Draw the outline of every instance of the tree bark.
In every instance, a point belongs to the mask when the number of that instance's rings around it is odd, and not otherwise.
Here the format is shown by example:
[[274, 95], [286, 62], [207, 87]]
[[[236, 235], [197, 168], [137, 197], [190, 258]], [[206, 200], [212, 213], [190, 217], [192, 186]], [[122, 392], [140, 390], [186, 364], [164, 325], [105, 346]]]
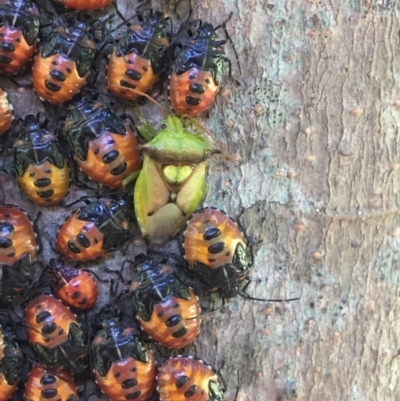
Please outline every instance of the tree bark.
[[235, 385], [240, 387], [238, 399], [255, 401], [302, 400], [397, 400], [400, 395], [397, 373], [400, 367], [399, 348], [400, 328], [396, 320], [400, 313], [399, 298], [399, 157], [398, 126], [400, 115], [399, 68], [399, 3], [395, 1], [253, 1], [229, 3], [201, 2], [199, 10], [201, 17], [217, 23], [233, 10], [235, 14], [228, 26], [243, 70], [240, 77], [233, 57], [234, 77], [243, 82], [237, 87], [231, 80], [212, 112], [208, 125], [227, 145], [230, 152], [241, 157], [237, 169], [215, 158], [210, 171], [208, 204], [221, 207], [235, 217], [244, 209], [241, 220], [253, 241], [262, 240], [261, 245], [255, 247], [255, 264], [248, 294], [255, 297], [276, 298], [301, 297], [299, 302], [272, 304], [236, 299], [226, 305], [224, 312], [207, 317], [203, 327], [211, 334], [200, 336], [198, 352], [217, 366], [224, 363], [224, 374], [233, 400]]
[[[208, 118], [201, 121], [240, 161], [236, 166], [220, 157], [213, 157], [209, 172], [209, 192], [205, 203], [223, 209], [233, 217], [239, 216], [254, 244], [255, 262], [247, 295], [269, 299], [300, 297], [299, 301], [284, 303], [257, 302], [240, 298], [229, 300], [221, 310], [205, 316], [196, 346], [197, 355], [220, 369], [228, 385], [227, 400], [233, 401], [238, 387], [237, 401], [281, 401], [295, 399], [302, 401], [387, 401], [400, 399], [400, 388], [397, 375], [400, 369], [400, 326], [396, 321], [400, 316], [399, 289], [400, 275], [399, 156], [398, 125], [400, 121], [399, 4], [398, 0], [307, 0], [238, 0], [234, 1], [192, 0], [193, 16], [219, 25], [233, 12], [227, 27], [239, 57], [241, 75], [231, 45], [225, 45], [232, 61], [232, 79], [228, 80]], [[38, 224], [44, 233], [44, 259], [53, 256], [50, 244], [67, 211], [56, 208], [45, 212]], [[19, 115], [44, 109], [29, 90], [24, 94], [16, 93], [7, 82], [2, 80]], [[0, 201], [18, 203], [34, 216], [36, 208], [23, 199], [12, 182], [0, 175], [3, 191]], [[125, 258], [117, 254], [95, 265], [100, 272], [107, 263], [117, 267]], [[118, 0], [119, 7], [126, 17], [134, 13], [130, 0]], [[109, 288], [103, 287], [102, 299], [107, 300]], [[72, 188], [70, 198], [79, 198], [79, 192]], [[168, 9], [168, 4], [152, 5], [156, 8]]]

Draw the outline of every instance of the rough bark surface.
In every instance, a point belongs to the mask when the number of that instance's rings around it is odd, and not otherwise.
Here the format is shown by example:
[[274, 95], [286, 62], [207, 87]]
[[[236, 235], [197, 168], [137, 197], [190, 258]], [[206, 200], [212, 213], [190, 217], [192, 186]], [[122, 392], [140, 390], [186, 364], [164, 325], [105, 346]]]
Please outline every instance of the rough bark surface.
[[[301, 401], [353, 401], [398, 400], [400, 396], [398, 373], [400, 369], [400, 326], [397, 321], [400, 315], [399, 289], [400, 277], [399, 156], [398, 125], [400, 121], [399, 2], [395, 0], [238, 0], [234, 1], [192, 0], [194, 18], [202, 18], [217, 25], [234, 12], [228, 27], [241, 64], [241, 76], [229, 43], [227, 49], [232, 58], [233, 74], [207, 119], [202, 121], [240, 162], [235, 166], [217, 157], [212, 160], [209, 172], [209, 191], [205, 204], [222, 208], [232, 216], [239, 216], [253, 242], [263, 241], [254, 247], [255, 263], [248, 295], [261, 298], [287, 298], [299, 296], [301, 301], [279, 304], [232, 298], [221, 310], [205, 317], [196, 347], [197, 355], [221, 370], [228, 387], [227, 400], [233, 401], [238, 387], [237, 401], [280, 401], [294, 399]], [[39, 223], [44, 239], [44, 256], [46, 260], [53, 255], [49, 244], [68, 211], [54, 208], [45, 212]], [[8, 81], [0, 80], [8, 91], [18, 116], [44, 109], [29, 90], [21, 94]], [[2, 174], [0, 201], [20, 204], [34, 216], [36, 208], [21, 196], [10, 179]], [[124, 257], [119, 253], [91, 266], [101, 272], [105, 265], [119, 266]], [[118, 0], [119, 8], [125, 16], [132, 15], [136, 2]], [[79, 198], [79, 192], [72, 187], [68, 200]], [[102, 298], [107, 301], [108, 288], [102, 288]], [[153, 4], [154, 8], [169, 6]]]
[[[235, 386], [235, 370], [239, 370], [240, 400], [284, 400], [296, 397], [300, 400], [396, 400], [400, 395], [397, 373], [400, 361], [398, 355], [400, 330], [396, 317], [399, 312], [399, 219], [398, 206], [399, 156], [398, 131], [400, 98], [398, 53], [399, 43], [398, 1], [295, 1], [239, 2], [230, 29], [242, 66], [242, 85], [221, 98], [213, 112], [210, 126], [224, 138], [231, 152], [242, 157], [239, 169], [214, 163], [210, 173], [210, 190], [207, 203], [220, 205], [236, 216], [245, 208], [241, 219], [253, 239], [264, 241], [256, 250], [256, 260], [249, 295], [278, 298], [301, 296], [300, 302], [275, 306], [238, 299], [227, 304], [228, 313], [210, 317], [204, 325], [215, 333], [215, 355], [210, 350], [210, 341], [203, 335], [197, 348], [217, 365], [223, 361], [230, 388]], [[226, 3], [220, 14], [225, 15], [231, 10]], [[202, 10], [212, 18], [215, 14], [214, 9]]]

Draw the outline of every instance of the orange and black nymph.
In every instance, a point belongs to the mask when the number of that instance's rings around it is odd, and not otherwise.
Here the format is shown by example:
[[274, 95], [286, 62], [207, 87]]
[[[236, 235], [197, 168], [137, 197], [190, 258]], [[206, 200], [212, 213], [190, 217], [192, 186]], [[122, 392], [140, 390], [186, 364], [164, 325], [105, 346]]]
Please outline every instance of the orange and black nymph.
[[31, 201], [41, 206], [51, 206], [58, 205], [65, 197], [69, 189], [70, 177], [69, 167], [66, 159], [61, 153], [56, 136], [42, 127], [40, 122], [34, 115], [28, 115], [25, 119], [25, 121], [21, 128], [21, 135], [14, 145], [14, 164], [16, 173], [17, 181], [21, 189]]
[[91, 179], [102, 185], [112, 188], [121, 188], [124, 179], [139, 171], [141, 164], [141, 158], [135, 128], [126, 120], [118, 116], [107, 106], [99, 102], [83, 100], [70, 107], [64, 126], [64, 133], [71, 146], [74, 157], [81, 170]]
[[221, 376], [211, 367], [202, 361], [189, 356], [179, 356], [170, 358], [160, 366], [157, 378], [157, 389], [160, 395], [161, 401], [224, 401], [226, 389]]
[[253, 265], [253, 255], [244, 231], [224, 212], [211, 206], [195, 212], [189, 220], [186, 227], [183, 246], [185, 259], [188, 263], [190, 271], [196, 275], [204, 288], [211, 292], [218, 292], [223, 298], [230, 298], [236, 296], [240, 290], [240, 286], [247, 277]]
[[171, 29], [169, 29], [171, 22], [169, 17], [165, 17], [164, 14], [158, 11], [154, 12], [150, 9], [146, 13], [142, 12], [138, 14], [139, 21], [131, 25], [127, 33], [123, 37], [114, 49], [112, 54], [109, 59], [107, 75], [108, 87], [111, 93], [120, 98], [127, 100], [133, 100], [140, 96], [140, 93], [145, 93], [159, 80], [161, 72], [166, 68], [167, 50], [170, 43]]
[[53, 289], [59, 298], [70, 307], [81, 310], [91, 309], [95, 305], [98, 298], [98, 287], [96, 282], [91, 274], [84, 270], [70, 267], [53, 259], [50, 261], [51, 271], [51, 280]]
[[73, 374], [82, 374], [87, 368], [87, 360], [88, 350], [85, 337], [80, 324], [76, 316], [60, 301], [50, 295], [42, 295], [30, 301], [25, 310], [25, 322], [27, 329], [29, 340], [39, 357], [49, 368], [61, 371], [66, 371]]
[[141, 327], [156, 341], [169, 348], [178, 349], [185, 347], [195, 340], [200, 330], [200, 308], [198, 298], [192, 289], [180, 280], [177, 274], [171, 266], [156, 262], [152, 258], [141, 255], [137, 261], [137, 272], [131, 284], [130, 292]]
[[54, 104], [61, 104], [75, 96], [81, 89], [86, 84], [96, 52], [95, 43], [91, 36], [89, 26], [81, 22], [69, 28], [58, 27], [52, 32], [48, 38], [40, 48], [34, 62], [33, 71], [33, 85], [37, 94], [42, 101], [47, 101]]
[[113, 250], [130, 237], [129, 222], [125, 202], [106, 199], [100, 199], [102, 200], [93, 202], [77, 210], [70, 215], [63, 224], [57, 234], [56, 243], [56, 247], [61, 254], [68, 259], [76, 261], [87, 261], [96, 259], [104, 255], [109, 251]]
[[0, 73], [7, 75], [12, 75], [21, 72], [34, 55], [37, 46], [40, 24], [39, 11], [35, 4], [29, 0], [0, 0]]
[[103, 328], [98, 332], [92, 343], [91, 350], [91, 354], [93, 358], [95, 380], [105, 394], [113, 401], [125, 401], [129, 400], [142, 401], [148, 401], [155, 389], [156, 383], [156, 365], [154, 357], [138, 334], [135, 329], [124, 326], [115, 319], [107, 319], [102, 322]]
[[169, 96], [172, 108], [176, 114], [192, 117], [197, 117], [205, 111], [211, 106], [220, 90], [226, 76], [230, 74], [231, 66], [230, 61], [225, 53], [224, 46], [227, 40], [218, 40], [216, 30], [212, 24], [199, 22], [199, 27], [194, 35], [188, 28], [188, 34], [176, 43], [175, 52], [175, 59], [169, 81]]

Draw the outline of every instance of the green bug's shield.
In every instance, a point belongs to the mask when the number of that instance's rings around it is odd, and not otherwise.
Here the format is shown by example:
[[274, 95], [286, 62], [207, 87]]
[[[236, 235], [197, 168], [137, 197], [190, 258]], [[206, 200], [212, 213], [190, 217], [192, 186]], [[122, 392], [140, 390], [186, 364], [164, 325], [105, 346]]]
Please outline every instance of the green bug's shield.
[[178, 117], [171, 115], [166, 120], [167, 128], [163, 129], [151, 142], [142, 147], [144, 154], [143, 166], [135, 186], [134, 197], [134, 204], [136, 216], [143, 235], [147, 237], [152, 243], [162, 244], [181, 230], [192, 213], [196, 210], [206, 194], [206, 177], [207, 165], [206, 160], [213, 151], [202, 137], [194, 135], [184, 128]]
[[162, 129], [154, 139], [146, 145], [142, 145], [142, 150], [146, 152], [153, 159], [160, 163], [167, 164], [197, 164], [209, 157], [212, 149], [205, 143], [204, 138], [194, 135], [183, 127], [181, 122], [177, 116], [169, 116], [166, 121], [167, 128]]

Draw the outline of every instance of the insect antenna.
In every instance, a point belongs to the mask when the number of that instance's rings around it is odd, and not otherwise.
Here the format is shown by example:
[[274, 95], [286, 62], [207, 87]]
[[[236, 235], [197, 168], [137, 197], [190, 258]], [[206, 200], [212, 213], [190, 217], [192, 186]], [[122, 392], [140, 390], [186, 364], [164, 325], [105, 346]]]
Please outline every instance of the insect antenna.
[[268, 302], [281, 302], [279, 303], [295, 301], [300, 300], [300, 297], [284, 299], [265, 299], [253, 297], [239, 290], [238, 295], [246, 299], [257, 301]]
[[217, 139], [212, 135], [212, 133], [203, 126], [197, 121], [193, 118], [188, 116], [183, 116], [187, 118], [188, 118], [191, 123], [196, 127], [205, 133], [207, 137], [211, 139], [212, 141], [216, 143], [219, 149], [214, 149], [214, 153], [219, 153], [223, 154], [226, 159], [230, 161], [236, 166], [238, 162], [238, 161], [235, 157], [228, 153], [228, 152], [225, 146]]
[[242, 75], [242, 72], [240, 63], [239, 59], [238, 54], [231, 38], [227, 30], [226, 25], [228, 21], [232, 18], [233, 14], [233, 12], [231, 12], [227, 19], [221, 24], [216, 27], [215, 30], [222, 28], [224, 31], [226, 38], [227, 39], [228, 39], [232, 46], [235, 56], [238, 66], [240, 75]]

